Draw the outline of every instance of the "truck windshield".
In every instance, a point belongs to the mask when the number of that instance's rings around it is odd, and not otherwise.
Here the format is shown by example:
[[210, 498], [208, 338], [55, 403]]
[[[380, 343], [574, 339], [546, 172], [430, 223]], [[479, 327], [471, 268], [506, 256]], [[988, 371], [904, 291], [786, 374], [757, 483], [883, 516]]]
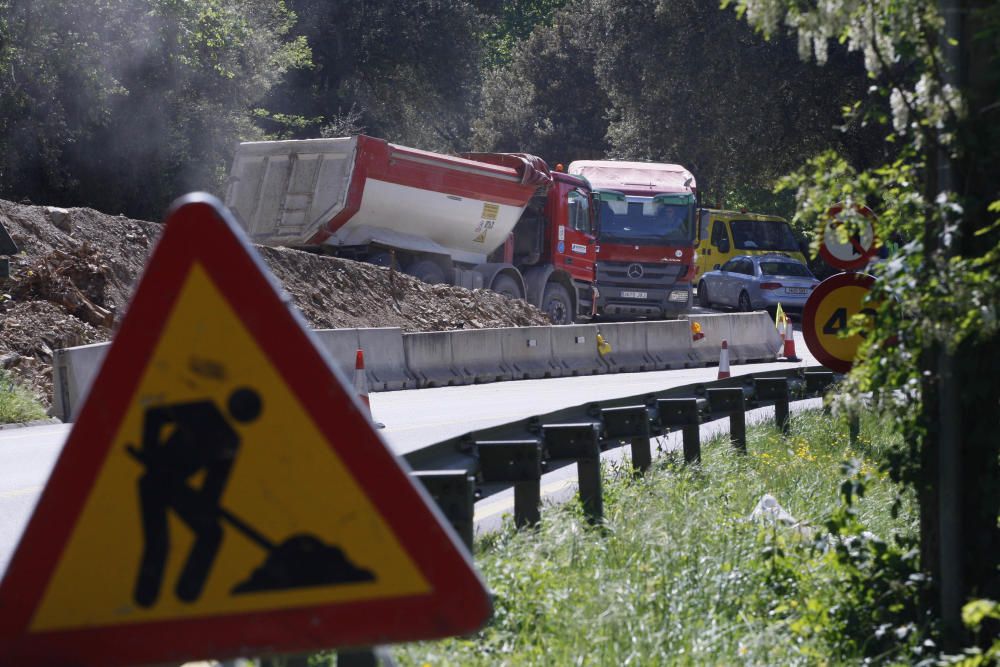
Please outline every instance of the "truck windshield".
[[799, 247], [789, 225], [785, 221], [741, 220], [733, 220], [731, 224], [735, 249], [748, 250], [799, 251]]
[[599, 235], [602, 240], [611, 242], [616, 241], [649, 245], [688, 242], [692, 240], [694, 208], [693, 201], [685, 197], [666, 198], [630, 197], [618, 199], [602, 199], [600, 204], [599, 223]]

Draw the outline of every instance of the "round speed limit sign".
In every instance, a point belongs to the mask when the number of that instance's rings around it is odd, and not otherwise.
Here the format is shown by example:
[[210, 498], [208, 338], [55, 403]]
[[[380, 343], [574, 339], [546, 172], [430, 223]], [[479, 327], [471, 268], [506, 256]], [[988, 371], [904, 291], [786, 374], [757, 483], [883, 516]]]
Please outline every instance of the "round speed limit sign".
[[873, 223], [876, 215], [867, 207], [859, 205], [855, 208], [856, 214], [848, 223], [843, 204], [837, 204], [828, 210], [829, 219], [824, 226], [822, 242], [820, 248], [820, 255], [830, 266], [846, 270], [855, 270], [865, 266], [877, 251]]
[[875, 304], [865, 303], [865, 299], [875, 281], [874, 276], [858, 273], [841, 273], [826, 279], [813, 290], [804, 307], [802, 318], [803, 337], [810, 351], [819, 362], [836, 372], [845, 373], [852, 367], [858, 348], [863, 339], [863, 335], [841, 336], [841, 331], [846, 331], [853, 316], [861, 314], [870, 316], [869, 322], [874, 325]]

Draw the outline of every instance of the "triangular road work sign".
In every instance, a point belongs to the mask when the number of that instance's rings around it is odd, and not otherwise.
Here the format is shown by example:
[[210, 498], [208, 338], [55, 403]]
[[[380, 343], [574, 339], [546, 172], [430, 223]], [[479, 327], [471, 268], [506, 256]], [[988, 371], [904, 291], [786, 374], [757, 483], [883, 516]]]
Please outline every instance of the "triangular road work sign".
[[207, 195], [190, 195], [176, 204], [90, 393], [0, 585], [0, 665], [130, 665], [368, 645], [469, 633], [481, 627], [491, 614], [488, 594], [472, 563], [423, 490], [414, 485], [299, 316], [288, 305], [240, 228], [217, 200]]

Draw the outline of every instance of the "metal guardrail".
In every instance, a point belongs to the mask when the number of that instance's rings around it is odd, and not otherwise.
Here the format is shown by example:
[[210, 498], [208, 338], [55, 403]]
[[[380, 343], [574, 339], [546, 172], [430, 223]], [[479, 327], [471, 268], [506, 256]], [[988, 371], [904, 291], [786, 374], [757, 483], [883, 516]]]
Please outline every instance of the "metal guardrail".
[[629, 444], [632, 466], [639, 475], [652, 464], [650, 439], [674, 431], [682, 431], [684, 460], [690, 464], [700, 461], [699, 424], [728, 416], [730, 423], [730, 437], [737, 452], [747, 453], [745, 411], [774, 405], [776, 426], [787, 432], [790, 401], [822, 395], [840, 376], [822, 367], [796, 368], [737, 376], [708, 383], [699, 383], [621, 398], [591, 402], [461, 435], [408, 454], [405, 458], [470, 550], [472, 546], [475, 495], [482, 498], [514, 486], [514, 525], [521, 527], [539, 523], [541, 475], [567, 465], [577, 464], [580, 500], [591, 522], [601, 522], [603, 515], [602, 482], [600, 472], [600, 452]]

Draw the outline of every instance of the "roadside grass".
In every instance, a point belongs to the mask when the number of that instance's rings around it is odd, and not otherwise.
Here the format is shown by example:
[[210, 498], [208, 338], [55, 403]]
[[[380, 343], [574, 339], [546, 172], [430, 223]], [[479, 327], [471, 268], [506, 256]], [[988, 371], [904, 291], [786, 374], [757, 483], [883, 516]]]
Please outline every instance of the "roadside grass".
[[0, 370], [0, 424], [19, 423], [44, 418], [46, 414], [44, 407], [30, 391], [15, 383], [9, 373]]
[[[856, 447], [850, 446], [847, 425], [817, 411], [794, 415], [787, 438], [772, 427], [761, 425], [748, 429], [748, 456], [738, 455], [721, 437], [704, 444], [702, 465], [688, 468], [674, 456], [661, 457], [647, 475], [637, 479], [626, 469], [605, 468], [605, 523], [600, 527], [589, 526], [576, 503], [545, 508], [538, 530], [517, 532], [510, 528], [477, 540], [475, 560], [495, 598], [495, 617], [475, 636], [399, 646], [393, 652], [400, 665], [813, 665], [857, 662], [863, 657], [858, 643], [840, 639], [850, 633], [850, 615], [837, 610], [852, 604], [845, 588], [850, 577], [829, 549], [821, 548], [825, 522], [844, 510], [838, 492], [844, 480], [841, 463], [854, 458], [853, 472], [870, 476], [862, 499], [853, 502], [859, 522], [870, 532], [889, 543], [894, 534], [913, 535], [917, 529], [913, 499], [905, 499], [895, 519], [891, 510], [898, 489], [877, 470], [875, 461], [893, 436], [873, 417], [865, 417]], [[804, 525], [799, 528], [748, 519], [766, 492]]]

